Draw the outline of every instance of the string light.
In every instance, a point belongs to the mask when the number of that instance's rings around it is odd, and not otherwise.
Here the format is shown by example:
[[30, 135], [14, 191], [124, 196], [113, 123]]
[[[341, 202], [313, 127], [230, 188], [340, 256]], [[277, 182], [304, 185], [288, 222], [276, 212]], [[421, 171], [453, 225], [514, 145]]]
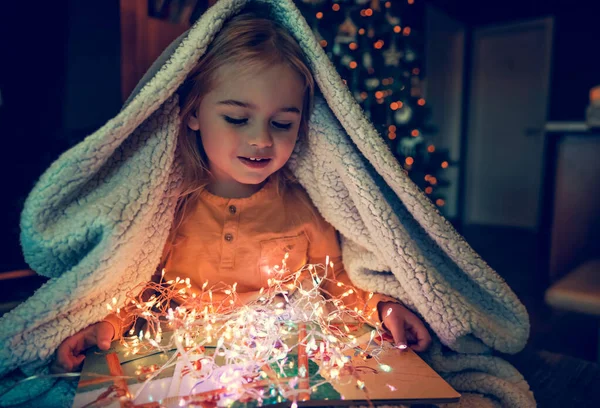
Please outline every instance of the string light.
[[443, 161], [441, 164], [441, 167], [445, 169], [448, 168], [449, 164], [447, 161]]
[[405, 163], [410, 166], [412, 166], [414, 163], [414, 158], [410, 157], [408, 157], [405, 159]]
[[316, 14], [316, 18], [318, 19], [322, 19], [323, 17], [323, 13], [321, 12], [317, 12]]
[[[127, 312], [134, 325], [139, 318], [145, 319], [147, 327], [136, 335], [130, 329], [130, 336], [120, 340], [128, 355], [143, 355], [178, 350], [162, 367], [138, 368], [137, 376], [146, 381], [131, 398], [135, 399], [150, 381], [180, 361], [187, 362], [184, 369], [193, 374], [196, 382], [213, 382], [216, 388], [224, 390], [227, 401], [264, 399], [264, 379], [276, 385], [270, 392], [279, 401], [289, 400], [291, 407], [308, 398], [309, 377], [324, 378], [331, 382], [351, 379], [359, 389], [364, 389], [368, 401], [364, 382], [350, 374], [355, 372], [350, 354], [369, 355], [377, 361], [382, 371], [388, 372], [391, 368], [377, 360], [383, 345], [380, 325], [369, 331], [370, 340], [362, 339], [359, 344], [354, 333], [367, 322], [373, 312], [365, 310], [366, 306], [349, 307], [340, 300], [353, 294], [354, 288], [329, 278], [333, 264], [327, 259], [324, 265], [308, 265], [293, 274], [288, 271], [284, 259], [281, 267], [272, 267], [267, 286], [259, 291], [260, 299], [244, 303], [238, 295], [236, 282], [232, 285], [219, 284], [210, 286], [205, 282], [199, 292], [192, 292], [189, 279], [152, 282], [133, 289], [127, 296]], [[327, 292], [322, 286], [324, 280], [347, 288], [339, 297]], [[308, 372], [308, 358], [319, 361], [317, 372]], [[284, 367], [299, 367], [297, 376], [285, 376]], [[193, 395], [177, 400], [180, 406], [187, 406], [193, 402]], [[173, 332], [170, 337], [163, 336], [164, 326]], [[154, 292], [149, 299], [143, 300], [141, 293]], [[175, 299], [179, 305], [175, 309], [169, 306]], [[296, 351], [297, 361], [290, 353]], [[208, 346], [215, 352], [206, 353]], [[388, 130], [396, 130], [392, 124]]]
[[393, 102], [390, 104], [390, 108], [393, 110], [401, 109], [403, 106], [403, 102], [399, 101], [395, 101], [397, 102]]
[[340, 5], [336, 3], [332, 5], [332, 10], [337, 12], [338, 11], [340, 10]]

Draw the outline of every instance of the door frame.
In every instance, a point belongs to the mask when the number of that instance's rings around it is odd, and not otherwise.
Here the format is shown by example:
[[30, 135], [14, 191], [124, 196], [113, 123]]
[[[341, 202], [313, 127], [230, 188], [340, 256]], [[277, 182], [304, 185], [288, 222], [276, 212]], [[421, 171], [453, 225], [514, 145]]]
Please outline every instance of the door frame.
[[[481, 37], [517, 30], [536, 28], [541, 26], [546, 32], [546, 46], [548, 50], [547, 58], [545, 62], [547, 67], [547, 97], [544, 109], [545, 115], [544, 121], [548, 122], [548, 115], [550, 106], [553, 52], [553, 46], [555, 31], [554, 16], [544, 17], [506, 22], [500, 22], [482, 26], [471, 27], [467, 40], [466, 48], [467, 52], [465, 68], [465, 77], [469, 77], [465, 82], [465, 95], [463, 109], [463, 136], [461, 144], [461, 156], [463, 165], [461, 167], [458, 213], [460, 217], [461, 227], [473, 224], [469, 222], [467, 201], [468, 193], [468, 174], [471, 170], [469, 166], [469, 151], [468, 144], [475, 125], [474, 114], [474, 74], [477, 70], [477, 64], [475, 48]], [[538, 231], [541, 225], [542, 215], [541, 206], [544, 192], [543, 191], [544, 186], [543, 173], [545, 166], [545, 133], [544, 126], [542, 126], [542, 162], [540, 168], [541, 176], [540, 191], [538, 199], [538, 211], [536, 223], [533, 230]]]

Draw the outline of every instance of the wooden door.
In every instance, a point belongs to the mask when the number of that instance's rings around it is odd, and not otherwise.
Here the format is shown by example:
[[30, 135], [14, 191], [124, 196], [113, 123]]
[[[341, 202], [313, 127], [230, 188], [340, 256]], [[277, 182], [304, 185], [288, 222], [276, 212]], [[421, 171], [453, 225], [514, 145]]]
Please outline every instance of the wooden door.
[[552, 18], [474, 29], [472, 56], [472, 75], [467, 143], [465, 202], [463, 218], [466, 224], [509, 226], [537, 230], [541, 195], [543, 165], [544, 131], [548, 103], [552, 37]]

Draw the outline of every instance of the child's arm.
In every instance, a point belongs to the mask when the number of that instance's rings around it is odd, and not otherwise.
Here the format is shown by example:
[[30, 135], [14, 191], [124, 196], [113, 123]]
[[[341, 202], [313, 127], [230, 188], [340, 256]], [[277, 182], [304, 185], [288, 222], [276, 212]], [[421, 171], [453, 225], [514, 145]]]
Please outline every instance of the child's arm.
[[[333, 268], [328, 267], [328, 275], [321, 287], [326, 294], [335, 297], [345, 296], [342, 299], [346, 308], [364, 310], [365, 316], [371, 325], [381, 324], [392, 333], [395, 343], [400, 349], [409, 346], [416, 351], [425, 351], [431, 343], [431, 336], [422, 321], [396, 299], [385, 295], [374, 293], [370, 298], [370, 293], [360, 290], [353, 285], [343, 266], [340, 249], [335, 229], [323, 220], [324, 225], [309, 236], [310, 241], [309, 248], [309, 264], [325, 264], [325, 256], [329, 255]], [[348, 295], [350, 288], [353, 292]]]
[[129, 329], [130, 324], [128, 323], [130, 319], [129, 315], [123, 310], [118, 313], [112, 313], [106, 316], [102, 321], [111, 325], [113, 329], [113, 336], [111, 337], [111, 341], [116, 340], [121, 338], [126, 329]]
[[[116, 312], [107, 315], [102, 321], [108, 323], [113, 327], [114, 331], [111, 341], [121, 339], [126, 331], [130, 330], [134, 323], [134, 319], [132, 311], [135, 306], [128, 301], [126, 305]], [[158, 285], [161, 281], [163, 268], [166, 264], [169, 253], [170, 246], [166, 245], [163, 250], [161, 262], [152, 276], [151, 281]], [[137, 298], [138, 300], [146, 301], [156, 292], [149, 288], [143, 288]]]
[[[111, 325], [114, 331], [111, 341], [121, 339], [126, 331], [131, 329], [134, 324], [134, 314], [131, 312], [137, 307], [129, 302], [117, 312], [115, 312], [107, 315], [102, 321]], [[154, 292], [154, 290], [146, 288], [148, 289], [143, 289], [137, 299], [139, 301], [147, 301]]]
[[[349, 309], [353, 309], [362, 310], [369, 323], [374, 326], [378, 324], [382, 324], [381, 316], [377, 309], [380, 302], [399, 303], [396, 299], [382, 294], [376, 293], [370, 294], [370, 292], [364, 291], [358, 288], [353, 284], [344, 268], [341, 257], [339, 256], [334, 258], [329, 258], [334, 268], [328, 265], [326, 278], [320, 286], [321, 289], [327, 297], [336, 298], [341, 298], [345, 307]], [[325, 264], [325, 258], [315, 258], [311, 257], [308, 263], [315, 264]], [[353, 293], [347, 294], [351, 291]]]

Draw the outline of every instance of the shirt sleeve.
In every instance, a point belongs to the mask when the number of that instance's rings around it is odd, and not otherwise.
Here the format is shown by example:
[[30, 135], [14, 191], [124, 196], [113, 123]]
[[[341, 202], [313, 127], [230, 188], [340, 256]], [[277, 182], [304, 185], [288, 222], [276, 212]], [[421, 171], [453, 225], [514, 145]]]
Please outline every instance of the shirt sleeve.
[[[114, 333], [112, 341], [120, 339], [123, 337], [125, 332], [131, 329], [134, 324], [138, 326], [136, 319], [135, 321], [133, 310], [137, 307], [129, 302], [118, 310], [120, 311], [111, 313], [104, 317], [103, 321], [110, 323], [114, 329]], [[136, 298], [139, 301], [146, 301], [151, 297], [154, 292], [151, 288], [144, 287]], [[164, 263], [161, 263], [153, 275], [151, 280], [157, 284], [160, 280], [161, 274]], [[164, 258], [165, 252], [164, 251], [163, 256]]]
[[121, 338], [126, 327], [124, 320], [121, 316], [121, 313], [117, 314], [118, 313], [111, 313], [102, 320], [109, 323], [113, 326], [114, 330], [113, 339], [112, 337], [111, 341], [117, 340]]
[[135, 323], [136, 327], [138, 326], [137, 322], [134, 317], [134, 313], [131, 312], [135, 306], [131, 303], [120, 309], [118, 310], [120, 311], [111, 313], [104, 317], [103, 321], [110, 323], [114, 329], [114, 333], [112, 341], [121, 339], [127, 331], [131, 329]]
[[333, 266], [327, 265], [327, 273], [326, 278], [321, 285], [322, 292], [328, 298], [341, 298], [345, 308], [362, 310], [364, 316], [371, 325], [376, 326], [381, 324], [382, 320], [378, 312], [377, 307], [380, 302], [389, 302], [400, 303], [397, 299], [381, 294], [365, 291], [356, 287], [350, 279], [343, 265], [340, 247], [336, 230], [318, 214], [315, 217], [315, 223], [307, 229], [309, 244], [308, 263], [326, 265], [327, 255]]

